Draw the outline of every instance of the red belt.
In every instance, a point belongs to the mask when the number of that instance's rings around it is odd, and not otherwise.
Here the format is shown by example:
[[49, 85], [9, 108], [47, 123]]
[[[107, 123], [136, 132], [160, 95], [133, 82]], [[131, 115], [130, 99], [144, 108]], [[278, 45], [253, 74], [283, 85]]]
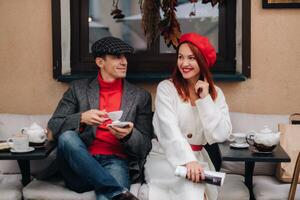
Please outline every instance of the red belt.
[[201, 151], [203, 147], [202, 145], [196, 145], [190, 144], [191, 147], [193, 151]]
[[[196, 145], [190, 144], [191, 147], [193, 151], [201, 151], [203, 147], [202, 145]], [[157, 140], [158, 142], [158, 138], [154, 138]]]

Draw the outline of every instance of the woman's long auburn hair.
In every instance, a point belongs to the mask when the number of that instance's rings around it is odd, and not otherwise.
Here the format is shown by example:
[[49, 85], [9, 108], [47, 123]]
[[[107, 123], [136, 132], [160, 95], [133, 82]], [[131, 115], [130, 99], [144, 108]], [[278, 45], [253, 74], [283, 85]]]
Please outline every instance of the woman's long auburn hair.
[[[211, 96], [213, 100], [215, 100], [217, 96], [217, 92], [216, 91], [214, 82], [212, 78], [212, 76], [208, 68], [207, 63], [204, 58], [203, 56], [196, 46], [189, 42], [183, 42], [178, 46], [177, 51], [177, 56], [178, 58], [179, 49], [182, 44], [186, 43], [189, 47], [194, 55], [200, 69], [200, 76], [204, 81], [204, 77], [206, 78], [208, 83], [209, 83], [209, 93]], [[190, 100], [190, 95], [188, 87], [188, 83], [186, 79], [184, 79], [179, 69], [177, 68], [180, 66], [176, 66], [173, 71], [171, 78], [172, 82], [173, 82], [178, 93], [183, 100], [185, 102]]]

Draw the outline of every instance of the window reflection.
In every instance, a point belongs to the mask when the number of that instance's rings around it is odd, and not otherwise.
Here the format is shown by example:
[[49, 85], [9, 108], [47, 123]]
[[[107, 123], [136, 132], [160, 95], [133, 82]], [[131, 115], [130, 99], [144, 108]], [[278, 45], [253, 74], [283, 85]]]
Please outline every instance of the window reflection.
[[118, 6], [126, 16], [126, 19], [122, 20], [115, 21], [110, 14], [112, 9], [112, 1], [102, 0], [89, 0], [89, 16], [93, 19], [89, 24], [89, 48], [96, 40], [106, 36], [113, 36], [121, 38], [135, 48], [136, 51], [141, 50], [146, 50], [146, 42], [141, 26], [141, 18], [139, 5], [137, 0], [124, 0], [120, 1]]
[[[219, 13], [218, 6], [212, 7], [211, 4], [202, 4], [199, 0], [195, 5], [195, 9], [193, 4], [187, 2], [177, 5], [177, 18], [180, 24], [182, 33], [192, 32], [196, 32], [203, 35], [208, 37], [214, 46], [217, 51], [218, 49], [218, 35], [219, 31], [218, 27], [219, 17]], [[163, 36], [160, 39], [160, 52], [166, 53], [175, 52], [172, 48], [168, 48], [164, 41]], [[196, 11], [194, 16], [191, 17], [189, 16], [191, 11]]]
[[[135, 48], [136, 51], [146, 50], [146, 40], [141, 25], [141, 15], [139, 5], [136, 0], [125, 0], [119, 1], [119, 7], [125, 15], [125, 18], [120, 20], [114, 20], [110, 14], [112, 7], [112, 1], [102, 0], [89, 0], [89, 49], [96, 40], [106, 36], [113, 36], [121, 38]], [[191, 32], [193, 31], [209, 37], [216, 49], [218, 49], [218, 18], [219, 14], [217, 6], [213, 7], [209, 4], [203, 4], [199, 1], [194, 5], [187, 1], [183, 3], [180, 3], [177, 7], [177, 18], [181, 26], [182, 33]], [[173, 53], [175, 52], [173, 48], [166, 45], [162, 36], [160, 38], [160, 53]], [[190, 17], [189, 14], [196, 9], [195, 16]]]

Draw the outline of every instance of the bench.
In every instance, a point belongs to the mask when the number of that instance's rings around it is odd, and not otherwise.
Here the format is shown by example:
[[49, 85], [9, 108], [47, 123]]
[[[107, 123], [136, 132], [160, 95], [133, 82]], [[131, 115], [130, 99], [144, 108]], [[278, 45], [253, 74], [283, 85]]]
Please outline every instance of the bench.
[[[77, 193], [67, 189], [64, 185], [63, 181], [58, 177], [52, 177], [45, 180], [41, 180], [37, 178], [47, 178], [46, 174], [40, 173], [46, 170], [55, 157], [55, 151], [49, 155], [48, 159], [37, 161], [31, 161], [31, 170], [32, 174], [35, 178], [25, 187], [22, 186], [20, 172], [16, 161], [0, 160], [0, 200], [37, 199], [58, 200], [56, 199], [75, 200], [79, 199], [92, 200], [96, 199], [93, 191], [82, 193]], [[220, 159], [215, 152], [216, 147], [212, 147], [213, 150], [208, 150], [209, 154], [214, 162], [216, 168], [227, 173], [223, 187], [220, 188], [219, 200], [238, 200], [249, 199], [249, 194], [247, 189], [243, 182], [244, 164], [234, 162], [220, 162]], [[254, 180], [254, 193], [257, 200], [276, 199], [287, 199], [290, 184], [281, 183], [274, 177], [276, 166], [268, 163], [264, 164], [257, 164], [254, 171], [255, 175]], [[233, 132], [246, 132], [250, 130], [260, 130], [264, 125], [268, 125], [273, 131], [277, 130], [278, 123], [288, 123], [288, 115], [266, 115], [239, 113], [231, 112], [230, 114], [233, 126]], [[0, 114], [0, 140], [5, 140], [13, 134], [18, 132], [22, 128], [30, 125], [32, 122], [36, 122], [45, 128], [51, 115], [29, 115], [7, 114]], [[138, 195], [141, 200], [147, 199], [147, 185], [133, 184], [130, 189], [132, 193]], [[300, 200], [300, 188], [298, 187], [295, 199]], [[273, 194], [276, 198], [273, 198]]]

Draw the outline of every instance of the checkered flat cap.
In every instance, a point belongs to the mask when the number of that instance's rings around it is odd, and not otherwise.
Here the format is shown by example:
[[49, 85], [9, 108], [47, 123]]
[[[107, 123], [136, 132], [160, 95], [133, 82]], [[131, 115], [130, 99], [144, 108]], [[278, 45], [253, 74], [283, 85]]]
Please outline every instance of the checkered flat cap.
[[100, 39], [93, 44], [91, 48], [92, 52], [92, 53], [95, 58], [100, 56], [109, 54], [112, 55], [129, 54], [133, 53], [134, 49], [129, 45], [120, 39], [115, 37], [109, 36], [110, 37], [105, 37]]

